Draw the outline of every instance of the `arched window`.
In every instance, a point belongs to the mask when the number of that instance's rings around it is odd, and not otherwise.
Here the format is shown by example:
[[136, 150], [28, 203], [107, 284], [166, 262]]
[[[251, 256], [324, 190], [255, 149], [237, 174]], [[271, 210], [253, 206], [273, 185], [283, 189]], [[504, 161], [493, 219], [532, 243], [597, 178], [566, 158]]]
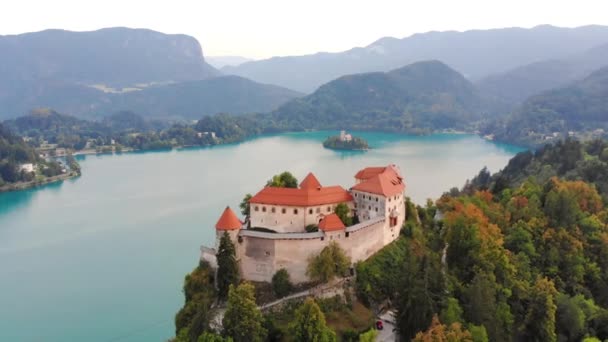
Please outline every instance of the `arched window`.
[[309, 214], [313, 214], [313, 210], [311, 207], [309, 210]]
[[256, 205], [254, 209], [256, 212], [259, 211], [259, 207], [257, 206]]
[[266, 208], [264, 205], [262, 208], [262, 212], [266, 212]]
[[275, 213], [276, 211], [275, 207], [272, 207], [271, 210], [272, 213]]
[[286, 213], [286, 209], [284, 208], [282, 208], [282, 214], [285, 214]]
[[298, 214], [298, 209], [294, 209], [293, 213], [296, 215]]

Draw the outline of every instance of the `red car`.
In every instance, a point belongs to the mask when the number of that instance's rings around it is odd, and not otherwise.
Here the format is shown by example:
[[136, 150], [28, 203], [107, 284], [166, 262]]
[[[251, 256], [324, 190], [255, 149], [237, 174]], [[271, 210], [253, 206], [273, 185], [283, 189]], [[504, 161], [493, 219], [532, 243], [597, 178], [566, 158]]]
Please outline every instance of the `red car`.
[[377, 320], [379, 321], [376, 321], [376, 329], [379, 330], [383, 330], [383, 322], [381, 320]]

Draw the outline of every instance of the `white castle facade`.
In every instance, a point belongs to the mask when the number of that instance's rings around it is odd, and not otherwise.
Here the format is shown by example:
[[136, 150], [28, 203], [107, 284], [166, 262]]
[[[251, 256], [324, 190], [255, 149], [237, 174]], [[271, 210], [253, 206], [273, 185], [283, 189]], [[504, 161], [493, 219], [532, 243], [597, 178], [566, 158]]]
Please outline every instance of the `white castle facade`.
[[[360, 170], [355, 176], [355, 183], [348, 191], [340, 186], [322, 186], [311, 172], [297, 188], [265, 187], [250, 199], [250, 217], [248, 223], [241, 222], [233, 211], [227, 207], [216, 224], [216, 247], [224, 231], [228, 233], [236, 248], [236, 257], [240, 267], [241, 277], [246, 280], [270, 282], [274, 273], [283, 267], [288, 271], [293, 282], [297, 283], [307, 281], [306, 271], [309, 258], [318, 254], [332, 241], [338, 243], [354, 263], [368, 258], [383, 247], [396, 239], [405, 220], [405, 183], [399, 169], [394, 165], [383, 167], [370, 167]], [[346, 227], [334, 212], [336, 206], [341, 203], [346, 204], [350, 209], [351, 214], [359, 223]], [[201, 258], [215, 263], [214, 250], [203, 247]], [[318, 225], [318, 232], [307, 232], [306, 227], [310, 225]]]

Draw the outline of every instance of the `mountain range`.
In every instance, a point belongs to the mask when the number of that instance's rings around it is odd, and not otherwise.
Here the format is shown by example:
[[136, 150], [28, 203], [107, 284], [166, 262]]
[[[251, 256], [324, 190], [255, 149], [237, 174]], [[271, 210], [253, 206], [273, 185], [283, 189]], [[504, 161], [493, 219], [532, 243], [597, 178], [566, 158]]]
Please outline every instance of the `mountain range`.
[[489, 76], [477, 82], [476, 85], [485, 96], [494, 98], [504, 103], [513, 106], [520, 104], [529, 97], [550, 89], [564, 86], [571, 82], [582, 79], [594, 71], [608, 65], [608, 43], [587, 50], [582, 53], [576, 54], [563, 59], [550, 59], [521, 66], [503, 73]]
[[478, 80], [493, 74], [502, 73], [520, 66], [549, 59], [562, 59], [608, 42], [608, 26], [587, 26], [575, 28], [562, 28], [545, 25], [529, 29], [519, 28], [511, 28], [457, 32], [453, 31], [420, 33], [401, 39], [385, 37], [365, 47], [359, 47], [337, 53], [319, 53], [301, 56], [280, 57], [248, 62], [234, 67], [226, 66], [220, 70], [225, 73], [239, 75], [259, 82], [273, 84], [308, 93], [312, 92], [322, 84], [344, 75], [374, 71], [388, 71], [417, 61], [430, 60], [439, 60], [453, 68], [472, 80]]
[[49, 107], [61, 112], [83, 117], [96, 117], [105, 116], [115, 111], [136, 110], [146, 116], [166, 118], [197, 119], [204, 115], [220, 112], [240, 113], [272, 110], [284, 102], [302, 94], [275, 86], [262, 84], [234, 76], [222, 77], [220, 72], [205, 62], [200, 44], [192, 37], [184, 35], [169, 35], [145, 29], [110, 28], [87, 32], [75, 32], [60, 30], [53, 30], [10, 36], [0, 36], [0, 106], [0, 118], [8, 118], [22, 115], [37, 107]]

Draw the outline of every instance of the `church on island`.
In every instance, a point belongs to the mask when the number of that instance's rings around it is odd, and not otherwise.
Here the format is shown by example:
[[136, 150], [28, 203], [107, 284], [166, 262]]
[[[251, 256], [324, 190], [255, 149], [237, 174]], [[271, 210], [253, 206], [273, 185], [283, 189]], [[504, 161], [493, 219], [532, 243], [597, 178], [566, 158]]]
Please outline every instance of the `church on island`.
[[[288, 271], [292, 280], [297, 283], [308, 281], [306, 273], [309, 257], [318, 255], [330, 242], [335, 241], [346, 253], [353, 263], [364, 260], [397, 238], [405, 218], [405, 183], [399, 169], [395, 164], [382, 167], [366, 167], [355, 174], [354, 184], [348, 191], [340, 186], [323, 186], [313, 174], [309, 173], [297, 188], [265, 187], [250, 199], [250, 222], [242, 222], [231, 208], [227, 207], [221, 215], [216, 225], [216, 249], [222, 235], [227, 232], [235, 246], [242, 279], [254, 281], [270, 282], [275, 272], [284, 267]], [[342, 203], [348, 206], [356, 224], [347, 227], [335, 212], [335, 208]], [[201, 247], [201, 258], [215, 264], [215, 249]], [[308, 232], [306, 226], [318, 226], [318, 231]]]

